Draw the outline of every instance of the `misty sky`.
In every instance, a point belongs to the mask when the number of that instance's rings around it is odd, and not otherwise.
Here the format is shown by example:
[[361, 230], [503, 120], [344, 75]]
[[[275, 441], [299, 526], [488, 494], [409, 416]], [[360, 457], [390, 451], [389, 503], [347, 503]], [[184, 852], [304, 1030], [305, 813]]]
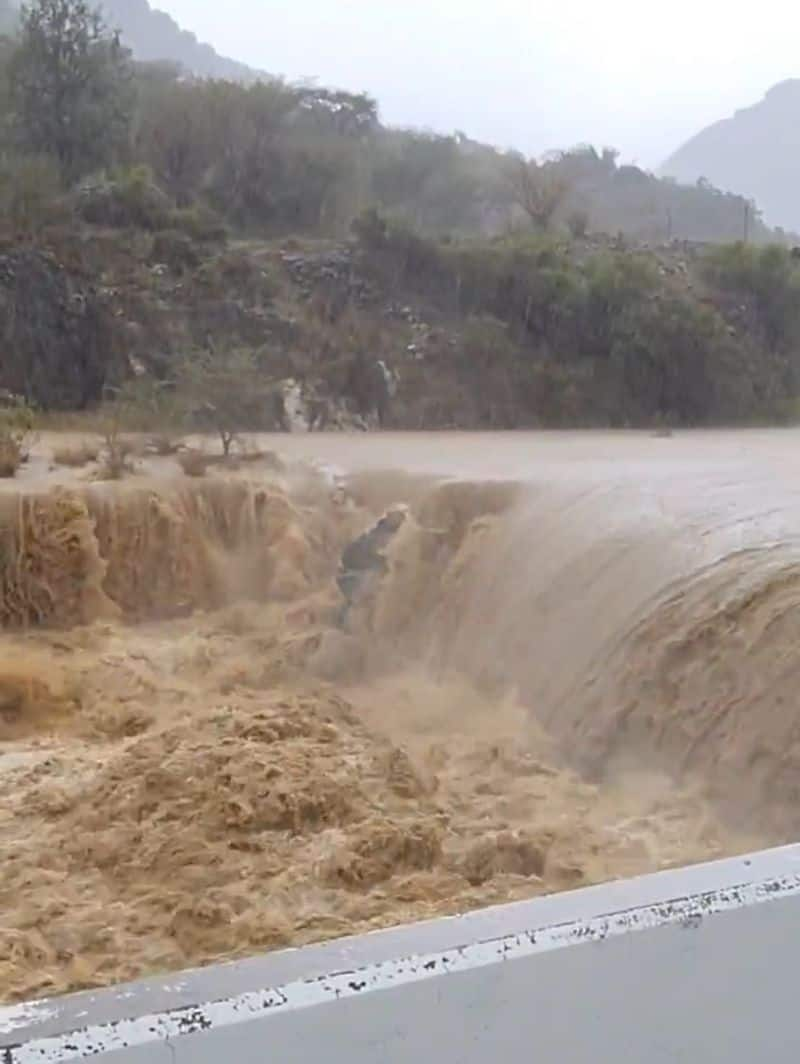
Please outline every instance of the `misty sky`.
[[800, 75], [800, 6], [790, 0], [762, 0], [754, 5], [735, 0], [672, 0], [658, 5], [638, 0], [354, 0], [152, 0], [220, 52], [291, 80], [307, 76], [325, 84], [368, 91], [378, 99], [385, 122], [422, 126], [446, 132], [460, 129], [475, 138], [537, 154], [583, 142], [617, 146], [626, 160], [654, 168], [685, 139], [713, 120], [757, 101], [775, 82]]

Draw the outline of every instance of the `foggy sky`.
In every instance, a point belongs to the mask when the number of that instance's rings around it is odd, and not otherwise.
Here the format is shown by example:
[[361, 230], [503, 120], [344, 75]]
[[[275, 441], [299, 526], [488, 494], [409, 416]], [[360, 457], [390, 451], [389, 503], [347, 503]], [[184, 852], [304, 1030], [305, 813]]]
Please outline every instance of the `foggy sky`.
[[585, 142], [618, 147], [625, 159], [653, 169], [683, 141], [708, 123], [758, 101], [778, 80], [800, 76], [800, 6], [790, 0], [768, 0], [746, 5], [739, 0], [673, 0], [657, 5], [638, 0], [356, 0], [152, 0], [221, 53], [289, 79], [312, 78], [322, 84], [370, 92], [378, 99], [384, 121], [450, 132], [459, 129], [480, 140], [536, 154]]

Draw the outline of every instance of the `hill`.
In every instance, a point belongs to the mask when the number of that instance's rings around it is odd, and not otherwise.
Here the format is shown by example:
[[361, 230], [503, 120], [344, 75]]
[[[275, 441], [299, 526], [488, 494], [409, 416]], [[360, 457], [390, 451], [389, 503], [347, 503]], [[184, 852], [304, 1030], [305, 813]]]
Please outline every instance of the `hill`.
[[[83, 63], [64, 64], [60, 22], [45, 23], [52, 48], [42, 53], [35, 11], [17, 40], [0, 48], [0, 126], [13, 135], [0, 162], [0, 329], [5, 341], [0, 387], [47, 411], [88, 410], [129, 384], [146, 384], [157, 406], [169, 395], [197, 427], [239, 395], [248, 427], [384, 425], [395, 428], [513, 428], [531, 426], [709, 424], [790, 416], [800, 391], [800, 259], [753, 216], [750, 244], [737, 244], [748, 201], [704, 183], [686, 186], [619, 163], [615, 151], [582, 146], [538, 161], [455, 136], [384, 127], [371, 97], [318, 86], [180, 76], [174, 63], [137, 63], [107, 38]], [[154, 12], [139, 0], [145, 42]], [[75, 91], [42, 93], [65, 78]], [[61, 9], [86, 20], [81, 1]], [[123, 8], [131, 35], [135, 2]]]
[[662, 174], [686, 182], [696, 182], [703, 179], [720, 188], [756, 199], [768, 224], [800, 232], [800, 201], [796, 192], [800, 183], [800, 79], [792, 79], [774, 86], [760, 102], [706, 128], [681, 147], [662, 167]]
[[148, 0], [104, 0], [103, 8], [107, 23], [121, 31], [122, 39], [133, 52], [135, 57], [142, 61], [169, 60], [175, 62], [188, 71], [199, 76], [248, 81], [255, 79], [260, 73], [239, 62], [219, 55], [211, 45], [199, 41], [194, 34], [184, 29], [168, 14], [151, 6]]
[[[0, 388], [26, 397], [43, 411], [91, 410], [123, 381], [142, 387], [136, 408], [184, 424], [181, 402], [192, 400], [192, 427], [207, 428], [206, 413], [219, 399], [200, 401], [186, 367], [216, 367], [242, 429], [489, 429], [706, 425], [772, 421], [793, 414], [800, 379], [800, 268], [788, 248], [735, 245], [629, 249], [612, 237], [562, 238], [536, 234], [492, 239], [424, 237], [372, 213], [359, 221], [355, 240], [194, 238], [171, 228], [149, 231], [126, 225], [62, 223], [22, 245], [13, 229], [0, 233], [0, 326], [9, 343]], [[263, 392], [255, 405], [238, 382], [239, 367], [252, 363]]]
[[[235, 60], [219, 55], [212, 46], [198, 40], [194, 34], [184, 29], [168, 14], [151, 6], [148, 0], [102, 0], [98, 5], [109, 27], [120, 32], [122, 39], [137, 60], [144, 62], [167, 61], [178, 65], [186, 71], [198, 76], [250, 82], [263, 74]], [[18, 0], [0, 0], [0, 33], [8, 32], [13, 28]]]

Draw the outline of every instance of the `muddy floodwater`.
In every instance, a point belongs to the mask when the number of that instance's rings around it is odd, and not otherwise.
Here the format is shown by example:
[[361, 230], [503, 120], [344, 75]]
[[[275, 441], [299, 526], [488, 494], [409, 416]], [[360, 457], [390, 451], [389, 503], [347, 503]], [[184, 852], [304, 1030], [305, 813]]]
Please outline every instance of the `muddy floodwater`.
[[[247, 461], [191, 479], [170, 459], [140, 454], [135, 473], [120, 483], [99, 482], [94, 465], [66, 470], [52, 459], [61, 442], [47, 436], [18, 480], [2, 487], [0, 703], [0, 1000], [46, 995], [232, 958], [708, 859], [797, 838], [800, 815], [800, 431], [751, 431], [653, 435], [620, 433], [295, 436], [252, 440]], [[336, 573], [341, 551], [391, 504], [407, 503], [410, 515], [387, 551], [388, 572], [366, 587], [343, 631]]]

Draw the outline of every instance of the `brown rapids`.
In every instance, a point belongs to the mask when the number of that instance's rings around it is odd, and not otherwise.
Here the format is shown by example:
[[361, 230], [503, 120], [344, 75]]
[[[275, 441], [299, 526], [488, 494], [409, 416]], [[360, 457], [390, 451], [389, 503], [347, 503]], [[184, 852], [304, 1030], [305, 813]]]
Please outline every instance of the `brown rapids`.
[[[394, 437], [290, 437], [268, 442], [287, 458], [192, 482], [168, 460], [144, 460], [139, 475], [115, 487], [49, 467], [46, 450], [0, 498], [0, 617], [8, 629], [0, 645], [0, 999], [56, 993], [626, 876], [796, 838], [800, 757], [797, 648], [800, 631], [800, 434], [789, 432], [698, 433], [667, 439], [621, 434]], [[395, 542], [387, 582], [357, 615], [352, 636], [335, 631], [335, 568], [341, 547], [388, 503], [409, 501], [414, 516]]]

